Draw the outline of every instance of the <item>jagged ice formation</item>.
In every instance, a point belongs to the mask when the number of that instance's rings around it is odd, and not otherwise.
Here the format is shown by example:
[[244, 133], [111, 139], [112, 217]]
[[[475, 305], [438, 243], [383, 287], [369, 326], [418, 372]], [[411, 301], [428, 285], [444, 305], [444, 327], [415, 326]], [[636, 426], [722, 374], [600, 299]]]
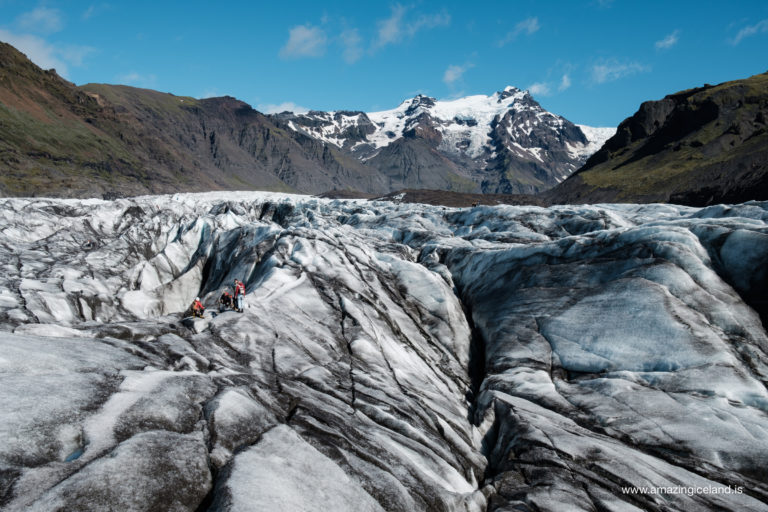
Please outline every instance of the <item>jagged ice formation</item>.
[[[0, 508], [19, 510], [768, 510], [768, 357], [768, 339], [760, 317], [765, 311], [768, 202], [698, 209], [665, 205], [605, 205], [549, 208], [500, 206], [461, 209], [362, 201], [336, 201], [262, 193], [210, 193], [117, 200], [0, 199]], [[245, 280], [246, 312], [212, 315], [218, 295], [237, 278]], [[707, 487], [711, 493], [631, 494], [621, 489], [632, 487]], [[182, 313], [198, 294], [209, 308], [205, 319], [182, 319]]]

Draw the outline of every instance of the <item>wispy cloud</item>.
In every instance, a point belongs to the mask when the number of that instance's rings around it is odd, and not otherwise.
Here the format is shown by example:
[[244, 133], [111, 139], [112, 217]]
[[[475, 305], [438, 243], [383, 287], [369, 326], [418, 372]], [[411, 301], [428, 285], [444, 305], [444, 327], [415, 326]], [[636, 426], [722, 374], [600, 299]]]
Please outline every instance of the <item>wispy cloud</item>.
[[[572, 84], [568, 69], [570, 69], [571, 65], [566, 65], [564, 71], [559, 80], [553, 79], [549, 79], [533, 83], [526, 88], [532, 95], [540, 97], [553, 95], [553, 94], [562, 92], [570, 88]], [[548, 79], [553, 73], [552, 69], [548, 75]]]
[[650, 67], [634, 61], [628, 62], [621, 62], [615, 59], [608, 59], [592, 66], [592, 81], [597, 84], [600, 84], [613, 81], [636, 74], [650, 71]]
[[82, 14], [81, 16], [83, 20], [87, 20], [94, 16], [95, 15], [97, 11], [97, 7], [94, 5], [90, 5]]
[[466, 71], [475, 65], [471, 63], [467, 63], [463, 65], [450, 65], [444, 73], [443, 78], [443, 82], [450, 86], [460, 79]]
[[680, 30], [675, 30], [664, 38], [660, 40], [655, 42], [655, 48], [658, 50], [665, 50], [670, 48], [674, 46], [678, 43]]
[[413, 37], [418, 32], [423, 29], [429, 29], [444, 26], [449, 26], [451, 21], [451, 16], [444, 12], [439, 14], [421, 15], [412, 22], [407, 24], [405, 31], [408, 37]]
[[33, 10], [23, 13], [17, 18], [17, 23], [19, 27], [27, 31], [45, 34], [49, 34], [60, 31], [64, 25], [60, 10], [43, 7], [39, 7]]
[[291, 102], [285, 102], [278, 104], [259, 104], [256, 109], [267, 114], [281, 113], [286, 111], [291, 112], [298, 114], [305, 113], [309, 111], [309, 109]]
[[740, 30], [734, 38], [730, 41], [733, 46], [738, 45], [744, 38], [749, 37], [755, 35], [759, 33], [763, 33], [768, 32], [768, 19], [764, 19], [753, 25], [746, 26]]
[[342, 32], [340, 38], [344, 48], [343, 55], [344, 60], [349, 64], [352, 64], [360, 59], [363, 55], [363, 50], [361, 44], [362, 40], [357, 29], [349, 29]]
[[0, 40], [10, 44], [26, 55], [34, 63], [44, 69], [56, 68], [58, 74], [67, 78], [69, 73], [69, 66], [81, 66], [85, 58], [89, 55], [97, 51], [92, 47], [77, 45], [54, 45], [37, 36], [28, 34], [17, 34], [0, 28]]
[[451, 18], [446, 12], [435, 14], [423, 14], [411, 19], [405, 19], [410, 8], [397, 4], [391, 7], [391, 17], [378, 21], [378, 27], [377, 36], [373, 44], [373, 48], [377, 49], [390, 44], [395, 44], [414, 37], [420, 30], [434, 28], [442, 26], [450, 26]]
[[325, 32], [321, 28], [308, 25], [299, 25], [290, 29], [288, 42], [281, 49], [279, 53], [282, 58], [322, 57], [325, 54], [327, 39]]
[[62, 45], [57, 45], [55, 50], [62, 59], [73, 66], [78, 67], [83, 65], [85, 60], [88, 56], [98, 52], [95, 48], [89, 46], [64, 44]]
[[538, 82], [530, 85], [527, 89], [533, 96], [548, 96], [551, 94], [551, 90], [550, 85], [545, 82]]
[[536, 32], [541, 28], [537, 17], [531, 17], [517, 23], [513, 29], [509, 32], [497, 43], [499, 47], [502, 47], [516, 39], [520, 34], [530, 35]]
[[81, 18], [84, 20], [88, 20], [97, 15], [111, 8], [111, 5], [107, 3], [101, 3], [97, 4], [92, 4], [82, 13]]
[[388, 18], [378, 22], [378, 36], [374, 46], [379, 47], [399, 41], [402, 33], [402, 19], [407, 9], [399, 4], [392, 7], [392, 15]]
[[145, 87], [153, 87], [156, 83], [157, 77], [153, 74], [149, 74], [145, 75], [133, 71], [119, 75], [115, 77], [118, 83], [126, 85]]

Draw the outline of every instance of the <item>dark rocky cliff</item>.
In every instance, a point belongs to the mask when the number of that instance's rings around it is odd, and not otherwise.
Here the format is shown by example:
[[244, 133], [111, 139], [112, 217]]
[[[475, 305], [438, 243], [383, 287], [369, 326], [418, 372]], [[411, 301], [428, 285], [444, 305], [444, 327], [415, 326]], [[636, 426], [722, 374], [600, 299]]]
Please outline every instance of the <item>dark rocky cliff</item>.
[[620, 124], [616, 134], [569, 179], [543, 196], [559, 203], [611, 201], [632, 202], [671, 202], [693, 205], [705, 205], [723, 202], [733, 203], [768, 198], [768, 73], [741, 80], [683, 91], [666, 97], [662, 100], [643, 103], [637, 113]]

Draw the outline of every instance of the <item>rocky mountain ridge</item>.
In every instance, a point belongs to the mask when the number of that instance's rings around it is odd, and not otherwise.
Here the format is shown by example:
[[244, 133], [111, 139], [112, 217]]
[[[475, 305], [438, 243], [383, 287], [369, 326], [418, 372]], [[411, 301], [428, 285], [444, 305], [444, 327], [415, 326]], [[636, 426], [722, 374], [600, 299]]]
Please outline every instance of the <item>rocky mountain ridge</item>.
[[252, 189], [318, 192], [335, 188], [387, 192], [384, 182], [374, 172], [335, 148], [282, 127], [244, 103], [231, 97], [197, 99], [120, 85], [90, 84], [79, 87], [60, 78], [53, 70], [43, 71], [10, 45], [0, 43], [0, 165], [0, 195], [23, 195], [72, 196], [133, 195], [150, 193], [231, 189]]
[[[300, 117], [264, 115], [232, 97], [197, 99], [120, 85], [90, 84], [79, 87], [60, 78], [53, 70], [43, 71], [10, 45], [0, 45], [0, 135], [0, 195], [114, 196], [164, 192], [239, 189], [279, 190], [309, 193], [342, 190], [381, 194], [404, 188], [442, 189], [463, 192], [534, 192], [553, 185], [583, 162], [587, 139], [579, 128], [541, 109], [527, 93], [510, 88], [491, 97], [479, 96], [444, 103], [422, 95], [392, 111], [369, 114], [344, 112], [316, 113]], [[521, 123], [521, 134], [514, 134], [515, 123]], [[457, 111], [447, 119], [445, 109]]]
[[[371, 113], [343, 111], [326, 112], [312, 111], [305, 114], [282, 113], [274, 116], [286, 122], [290, 128], [348, 151], [362, 161], [389, 176], [398, 171], [402, 188], [420, 184], [417, 171], [435, 161], [454, 176], [452, 190], [464, 192], [507, 193], [536, 193], [560, 183], [575, 170], [616, 131], [611, 128], [596, 128], [575, 125], [567, 120], [543, 109], [528, 92], [509, 86], [490, 96], [478, 95], [445, 101], [422, 95], [404, 101], [395, 109]], [[440, 188], [426, 186], [414, 188]]]
[[700, 206], [721, 203], [736, 203], [754, 199], [768, 199], [768, 72], [743, 79], [682, 91], [658, 100], [643, 103], [635, 114], [621, 123], [615, 135], [568, 180], [544, 194], [545, 198], [557, 203], [594, 202], [670, 202]]

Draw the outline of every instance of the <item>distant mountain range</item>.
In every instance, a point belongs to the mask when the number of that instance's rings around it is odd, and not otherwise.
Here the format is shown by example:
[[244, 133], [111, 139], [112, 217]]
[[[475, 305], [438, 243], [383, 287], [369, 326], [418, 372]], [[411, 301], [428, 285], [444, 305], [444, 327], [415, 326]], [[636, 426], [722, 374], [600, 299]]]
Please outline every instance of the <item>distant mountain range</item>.
[[[621, 123], [617, 130], [577, 125], [542, 108], [529, 93], [510, 86], [489, 96], [480, 95], [445, 101], [421, 95], [405, 101], [393, 110], [366, 113], [347, 111], [264, 114], [231, 97], [197, 99], [119, 85], [89, 84], [79, 87], [59, 77], [54, 70], [43, 71], [9, 44], [0, 43], [0, 196], [109, 197], [189, 191], [228, 190], [275, 190], [318, 194], [325, 192], [343, 197], [387, 194], [405, 189], [416, 198], [415, 189], [471, 194], [497, 194], [493, 201], [528, 202], [532, 204], [614, 202], [672, 202], [695, 205], [768, 198], [768, 74], [684, 91], [642, 104], [638, 112]], [[449, 203], [475, 203], [475, 196], [451, 196]], [[440, 202], [440, 194], [429, 193], [430, 202]]]
[[226, 189], [256, 189], [318, 193], [331, 190], [383, 194], [402, 188], [432, 188], [463, 192], [534, 193], [555, 185], [579, 167], [613, 130], [580, 127], [542, 109], [528, 93], [510, 87], [499, 93], [443, 102], [422, 95], [407, 101], [394, 110], [369, 114], [346, 112], [264, 115], [232, 97], [197, 99], [119, 85], [91, 84], [77, 87], [61, 78], [53, 70], [43, 71], [9, 44], [0, 43], [0, 195], [107, 196]]

